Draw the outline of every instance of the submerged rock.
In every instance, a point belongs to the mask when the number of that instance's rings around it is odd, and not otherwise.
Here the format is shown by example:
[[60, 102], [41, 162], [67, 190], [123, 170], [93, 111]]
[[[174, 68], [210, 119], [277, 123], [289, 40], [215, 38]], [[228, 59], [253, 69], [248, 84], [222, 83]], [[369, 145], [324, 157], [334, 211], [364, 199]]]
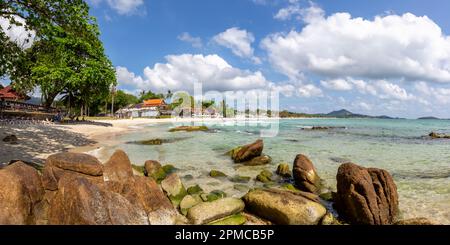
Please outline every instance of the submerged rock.
[[269, 164], [272, 162], [272, 158], [271, 157], [266, 155], [262, 155], [262, 156], [255, 157], [249, 161], [245, 162], [243, 162], [244, 165], [249, 166], [257, 166]]
[[162, 189], [166, 192], [173, 205], [176, 207], [178, 207], [181, 201], [187, 194], [187, 192], [183, 184], [177, 174], [170, 174], [167, 178], [162, 181], [161, 184]]
[[209, 129], [208, 127], [204, 126], [180, 126], [178, 127], [172, 128], [168, 131], [171, 132], [175, 132], [184, 131], [188, 132], [203, 131], [208, 131]]
[[250, 212], [275, 223], [275, 224], [288, 225], [315, 225], [319, 223], [328, 210], [320, 203], [318, 197], [314, 194], [303, 192], [297, 192], [285, 191], [274, 189], [256, 189], [250, 191], [243, 197], [246, 207]]
[[199, 194], [203, 192], [203, 189], [198, 185], [194, 185], [196, 186], [192, 186], [187, 189], [187, 193], [190, 195], [197, 194]]
[[429, 134], [429, 138], [430, 137], [433, 139], [450, 139], [450, 135], [435, 133], [437, 132], [432, 132]]
[[224, 192], [220, 190], [214, 190], [207, 194], [205, 193], [200, 195], [203, 201], [208, 202], [214, 201], [220, 199], [227, 197], [227, 194]]
[[267, 183], [272, 181], [272, 179], [273, 173], [267, 170], [262, 170], [264, 171], [261, 171], [259, 175], [256, 178], [256, 180], [261, 182], [263, 183]]
[[392, 224], [396, 217], [398, 212], [398, 196], [396, 186], [390, 174], [386, 170], [371, 168], [365, 168], [352, 163], [347, 163], [340, 166], [336, 177], [337, 181], [336, 207], [339, 213], [345, 219], [352, 224], [364, 224], [379, 225]]
[[262, 140], [258, 140], [253, 143], [243, 146], [238, 147], [230, 151], [229, 153], [234, 161], [236, 163], [240, 163], [249, 161], [256, 157], [257, 157], [261, 156], [263, 149], [264, 145]]
[[248, 183], [251, 179], [252, 178], [248, 176], [244, 176], [236, 175], [228, 179], [232, 182], [237, 183]]
[[220, 171], [216, 170], [211, 170], [209, 174], [211, 176], [209, 177], [217, 178], [222, 177], [226, 177], [228, 176], [224, 173]]
[[293, 174], [296, 185], [302, 190], [307, 192], [316, 193], [320, 190], [320, 179], [314, 166], [312, 162], [304, 155], [300, 154], [295, 157], [293, 168]]
[[37, 204], [43, 199], [44, 191], [40, 176], [35, 169], [21, 162], [17, 162], [6, 167], [0, 171], [0, 225], [19, 225], [36, 224], [35, 216]]
[[224, 198], [214, 201], [201, 203], [189, 209], [187, 216], [192, 223], [197, 225], [202, 224], [206, 224], [226, 217], [235, 214], [242, 212], [244, 209], [244, 203], [241, 199], [233, 198]]
[[163, 169], [166, 174], [168, 175], [177, 171], [177, 168], [174, 166], [170, 164], [165, 164], [167, 165], [162, 166]]
[[277, 167], [276, 173], [280, 176], [287, 178], [291, 178], [292, 177], [292, 173], [290, 169], [289, 164], [285, 163], [280, 163]]
[[16, 135], [10, 135], [6, 136], [4, 139], [3, 137], [3, 142], [13, 144], [18, 144], [18, 139]]

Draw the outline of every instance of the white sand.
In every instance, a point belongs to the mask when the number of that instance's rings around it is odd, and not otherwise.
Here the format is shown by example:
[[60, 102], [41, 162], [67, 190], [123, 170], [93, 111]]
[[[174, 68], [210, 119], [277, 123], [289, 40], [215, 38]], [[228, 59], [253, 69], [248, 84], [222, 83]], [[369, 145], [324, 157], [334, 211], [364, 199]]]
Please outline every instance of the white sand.
[[[236, 122], [240, 119], [204, 118], [182, 118], [172, 119], [130, 119], [108, 120], [98, 120], [93, 122], [93, 124], [85, 123], [66, 125], [53, 124], [47, 125], [29, 125], [25, 124], [13, 125], [8, 125], [0, 124], [0, 163], [7, 163], [13, 160], [21, 160], [39, 163], [43, 163], [48, 156], [52, 154], [65, 151], [86, 152], [94, 150], [98, 148], [98, 142], [102, 142], [114, 139], [117, 135], [125, 133], [132, 130], [137, 130], [135, 126], [148, 124], [161, 123], [201, 122]], [[4, 137], [12, 134], [18, 136], [18, 144], [11, 144], [1, 141]], [[257, 120], [255, 119], [246, 119], [249, 120]]]

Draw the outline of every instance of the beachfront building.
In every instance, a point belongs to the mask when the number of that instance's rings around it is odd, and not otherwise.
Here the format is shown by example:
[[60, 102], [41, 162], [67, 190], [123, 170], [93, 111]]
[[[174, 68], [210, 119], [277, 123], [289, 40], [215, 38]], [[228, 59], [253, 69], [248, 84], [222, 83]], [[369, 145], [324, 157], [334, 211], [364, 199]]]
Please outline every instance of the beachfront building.
[[146, 100], [142, 103], [128, 106], [119, 110], [115, 114], [115, 116], [121, 118], [135, 118], [150, 117], [150, 118], [154, 117], [158, 117], [164, 115], [170, 115], [171, 113], [168, 106], [164, 100], [165, 99], [149, 99], [151, 100]]
[[16, 92], [11, 86], [7, 86], [2, 89], [0, 89], [0, 100], [3, 101], [12, 101], [23, 102], [28, 99], [29, 99], [29, 97], [23, 94]]

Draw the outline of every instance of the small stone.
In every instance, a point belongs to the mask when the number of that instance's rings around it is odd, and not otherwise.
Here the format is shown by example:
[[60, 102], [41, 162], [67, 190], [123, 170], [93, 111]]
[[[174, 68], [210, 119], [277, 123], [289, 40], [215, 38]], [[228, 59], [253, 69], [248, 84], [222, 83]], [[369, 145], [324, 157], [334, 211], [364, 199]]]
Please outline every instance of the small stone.
[[18, 139], [16, 135], [10, 135], [6, 136], [4, 139], [3, 137], [3, 142], [12, 144], [16, 144], [18, 143]]
[[292, 173], [290, 169], [289, 164], [285, 163], [282, 163], [278, 165], [276, 172], [278, 175], [286, 178], [290, 178], [292, 177]]
[[166, 174], [168, 175], [175, 172], [177, 169], [177, 168], [170, 164], [168, 164], [161, 167], [163, 168], [163, 169]]
[[190, 195], [186, 195], [182, 200], [180, 203], [180, 210], [183, 215], [187, 215], [189, 209], [198, 204], [202, 202], [202, 201], [197, 199]]
[[219, 190], [215, 190], [207, 194], [202, 194], [200, 195], [203, 201], [208, 202], [214, 201], [220, 199], [227, 197], [227, 194], [224, 192]]
[[256, 178], [257, 181], [259, 181], [263, 183], [267, 183], [272, 181], [272, 179], [273, 173], [267, 170], [263, 170]]
[[341, 223], [336, 219], [332, 213], [328, 212], [324, 215], [324, 216], [320, 222], [321, 225], [340, 225]]
[[251, 179], [252, 178], [248, 176], [244, 176], [236, 175], [234, 176], [229, 179], [231, 182], [238, 183], [248, 183]]
[[165, 179], [161, 182], [161, 186], [164, 191], [166, 192], [174, 207], [178, 207], [181, 201], [187, 194], [187, 192], [185, 188], [177, 174], [171, 174]]
[[216, 178], [222, 177], [226, 177], [228, 176], [224, 173], [220, 171], [216, 170], [211, 170], [209, 174], [211, 177]]
[[203, 189], [198, 185], [194, 185], [196, 186], [192, 186], [187, 189], [187, 192], [189, 195], [198, 194], [204, 191], [203, 190]]
[[333, 193], [331, 192], [325, 192], [327, 193], [323, 193], [319, 195], [319, 197], [326, 201], [332, 201], [333, 199]]
[[239, 191], [244, 192], [248, 191], [249, 187], [245, 185], [241, 184], [235, 184], [233, 187], [234, 189]]
[[244, 165], [249, 166], [255, 166], [266, 165], [271, 163], [272, 159], [270, 156], [264, 155], [263, 156], [259, 156], [254, 158], [249, 161], [245, 162], [243, 162]]

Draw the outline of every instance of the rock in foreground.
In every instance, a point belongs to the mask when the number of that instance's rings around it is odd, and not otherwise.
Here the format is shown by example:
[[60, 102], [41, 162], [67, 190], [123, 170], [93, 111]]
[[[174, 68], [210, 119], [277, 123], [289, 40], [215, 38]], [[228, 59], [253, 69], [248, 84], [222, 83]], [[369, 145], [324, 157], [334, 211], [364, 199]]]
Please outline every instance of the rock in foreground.
[[226, 217], [231, 215], [236, 214], [244, 210], [244, 203], [241, 199], [233, 198], [223, 198], [215, 201], [201, 203], [189, 209], [187, 216], [192, 223], [197, 225], [202, 224], [206, 224]]
[[390, 174], [386, 170], [371, 168], [365, 168], [352, 163], [347, 163], [340, 166], [337, 175], [337, 184], [336, 207], [339, 213], [351, 224], [384, 225], [393, 223], [397, 215], [398, 209], [398, 196], [396, 186]]
[[317, 225], [327, 212], [326, 208], [320, 203], [318, 197], [314, 194], [302, 192], [294, 192], [271, 189], [256, 189], [247, 193], [243, 198], [247, 209], [251, 212], [276, 224], [285, 225]]
[[105, 190], [86, 179], [81, 177], [71, 176], [64, 176], [59, 183], [58, 191], [55, 196], [51, 201], [48, 216], [49, 224], [76, 225], [144, 225], [148, 224], [148, 218], [144, 211], [139, 207], [130, 203], [126, 198], [114, 192]]
[[300, 154], [295, 157], [293, 168], [293, 174], [296, 185], [302, 190], [307, 192], [316, 193], [320, 190], [320, 179], [314, 166], [312, 162], [304, 155]]
[[18, 225], [35, 224], [35, 206], [43, 199], [44, 191], [40, 177], [37, 171], [33, 168], [21, 162], [17, 162], [6, 167], [0, 171], [0, 224]]

